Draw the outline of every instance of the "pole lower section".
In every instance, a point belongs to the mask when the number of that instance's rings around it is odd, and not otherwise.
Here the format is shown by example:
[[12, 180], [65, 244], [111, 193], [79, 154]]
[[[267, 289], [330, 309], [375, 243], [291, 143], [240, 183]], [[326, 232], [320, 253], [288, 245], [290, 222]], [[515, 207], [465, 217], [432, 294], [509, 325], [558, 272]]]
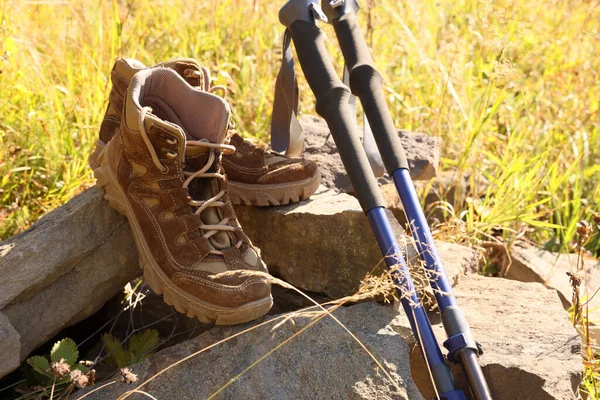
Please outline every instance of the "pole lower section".
[[397, 293], [426, 362], [432, 374], [436, 388], [442, 399], [455, 400], [466, 399], [462, 391], [457, 390], [453, 375], [440, 350], [425, 310], [414, 288], [410, 273], [383, 207], [377, 207], [366, 213], [386, 263], [392, 274]]
[[424, 262], [429, 276], [429, 280], [439, 306], [443, 325], [448, 338], [443, 344], [449, 350], [448, 359], [453, 362], [461, 362], [475, 399], [480, 400], [491, 400], [491, 395], [485, 378], [478, 362], [478, 357], [482, 352], [480, 347], [472, 336], [467, 319], [459, 306], [443, 266], [442, 261], [434, 241], [408, 170], [404, 169], [398, 169], [391, 174], [396, 187], [413, 237], [420, 257]]
[[406, 169], [397, 169], [391, 174], [399, 195], [405, 213], [420, 256], [425, 263], [430, 275], [430, 282], [440, 309], [457, 305], [457, 303], [437, 249], [434, 243], [432, 235], [422, 209], [408, 170]]
[[[299, 62], [308, 83], [315, 96], [317, 113], [326, 120], [361, 207], [367, 215], [386, 263], [390, 270], [404, 309], [412, 329], [432, 375], [435, 386], [442, 399], [455, 400], [466, 400], [464, 393], [457, 389], [452, 372], [442, 354], [424, 309], [416, 292], [408, 269], [386, 214], [382, 197], [359, 138], [356, 117], [350, 110], [348, 102], [350, 91], [340, 80], [331, 62], [324, 43], [323, 32], [316, 26], [314, 17], [324, 18], [318, 6], [318, 0], [289, 0], [279, 12], [280, 20], [289, 31], [295, 46]], [[406, 163], [400, 144], [391, 142], [398, 151], [395, 155], [393, 150], [387, 151], [389, 164], [396, 167], [404, 167]], [[382, 108], [372, 106], [371, 112]], [[374, 75], [373, 83], [379, 80]]]

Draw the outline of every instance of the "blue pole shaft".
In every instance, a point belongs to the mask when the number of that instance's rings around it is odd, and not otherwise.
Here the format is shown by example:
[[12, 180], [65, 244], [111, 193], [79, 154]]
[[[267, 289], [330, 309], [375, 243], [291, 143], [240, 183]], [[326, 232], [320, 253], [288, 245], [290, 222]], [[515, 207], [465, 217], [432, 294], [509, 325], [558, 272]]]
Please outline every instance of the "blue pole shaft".
[[430, 274], [430, 282], [440, 309], [444, 309], [451, 306], [457, 306], [457, 302], [446, 274], [440, 257], [436, 247], [430, 230], [422, 209], [408, 170], [406, 169], [397, 169], [392, 174], [393, 179], [398, 192], [418, 251], [421, 258], [425, 263], [427, 269]]
[[377, 207], [370, 210], [366, 213], [369, 220], [386, 263], [392, 274], [398, 295], [421, 350], [432, 373], [437, 390], [447, 399], [465, 399], [463, 392], [457, 389], [452, 374], [441, 352], [432, 329], [425, 310], [416, 292], [407, 266], [383, 207]]
[[[378, 207], [366, 212], [375, 235], [381, 251], [385, 258], [386, 264], [391, 271], [395, 286], [412, 328], [416, 335], [420, 335], [424, 348], [435, 348], [431, 353], [430, 361], [437, 364], [444, 361], [442, 354], [435, 340], [430, 326], [425, 328], [422, 327], [430, 325], [428, 318], [416, 293], [412, 279], [409, 278], [409, 271], [393, 232], [383, 207]], [[419, 330], [415, 329], [415, 325], [419, 327]]]
[[[473, 395], [478, 400], [491, 400], [491, 394], [484, 375], [477, 359], [479, 350], [477, 345], [471, 334], [468, 322], [459, 307], [446, 274], [427, 222], [410, 176], [408, 169], [400, 168], [391, 173], [396, 187], [421, 259], [423, 260], [430, 275], [430, 283], [434, 291], [440, 310], [443, 325], [449, 339], [444, 343], [450, 350], [449, 356], [461, 361], [470, 384]], [[453, 345], [459, 337], [464, 343], [453, 351]]]

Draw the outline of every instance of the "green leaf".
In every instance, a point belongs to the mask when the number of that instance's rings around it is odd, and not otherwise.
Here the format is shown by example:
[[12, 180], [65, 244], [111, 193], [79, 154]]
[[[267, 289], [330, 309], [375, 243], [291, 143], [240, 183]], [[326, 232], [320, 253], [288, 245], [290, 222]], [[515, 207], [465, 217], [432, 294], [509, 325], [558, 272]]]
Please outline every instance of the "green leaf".
[[127, 366], [129, 360], [128, 353], [123, 347], [119, 340], [111, 334], [105, 333], [101, 338], [106, 348], [107, 355], [106, 361], [108, 365], [114, 368], [116, 367], [123, 368]]
[[50, 367], [49, 361], [44, 357], [42, 356], [33, 356], [28, 359], [27, 360], [27, 364], [28, 364], [37, 372], [43, 375], [49, 375], [48, 371]]
[[51, 350], [50, 355], [52, 362], [58, 362], [63, 358], [67, 364], [72, 367], [77, 361], [79, 355], [76, 344], [71, 338], [66, 338], [56, 343], [55, 343]]
[[157, 347], [159, 342], [159, 337], [158, 332], [154, 329], [147, 329], [142, 332], [132, 335], [129, 340], [128, 345], [128, 349], [130, 364], [142, 361], [152, 354]]

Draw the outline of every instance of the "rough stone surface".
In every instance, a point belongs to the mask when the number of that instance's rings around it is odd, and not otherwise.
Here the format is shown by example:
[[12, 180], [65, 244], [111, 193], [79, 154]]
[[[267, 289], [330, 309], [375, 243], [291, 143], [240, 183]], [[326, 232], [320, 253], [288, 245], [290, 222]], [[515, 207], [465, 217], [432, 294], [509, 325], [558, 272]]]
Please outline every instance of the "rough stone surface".
[[[474, 250], [461, 245], [450, 243], [437, 241], [436, 246], [441, 257], [447, 274], [452, 284], [454, 285], [458, 283], [462, 277], [476, 273], [479, 269], [479, 256]], [[416, 252], [413, 247], [409, 253], [409, 261], [416, 258]]]
[[28, 230], [0, 243], [0, 275], [10, 279], [4, 279], [0, 285], [0, 302], [2, 310], [20, 335], [20, 354], [22, 360], [34, 349], [64, 328], [85, 318], [96, 311], [128, 282], [140, 274], [137, 253], [126, 219], [113, 210], [103, 199], [103, 192], [97, 188], [92, 188], [41, 219]]
[[600, 340], [600, 296], [592, 296], [600, 286], [600, 260], [587, 258], [583, 258], [583, 268], [577, 268], [577, 254], [558, 254], [530, 246], [524, 247], [514, 246], [511, 250], [512, 263], [507, 273], [507, 278], [525, 282], [538, 282], [557, 291], [566, 310], [571, 307], [573, 290], [571, 286], [567, 272], [576, 273], [583, 279], [580, 288], [580, 297], [584, 302], [586, 298], [591, 298], [588, 304], [588, 318], [591, 325], [590, 330], [591, 335], [596, 341]]
[[[371, 229], [370, 225], [357, 200], [349, 195], [321, 188], [311, 199], [294, 205], [273, 208], [237, 207], [236, 212], [244, 229], [254, 244], [258, 246], [270, 272], [301, 289], [325, 294], [332, 298], [337, 298], [355, 293], [362, 279], [370, 272], [377, 274], [382, 272], [384, 267], [382, 256]], [[477, 269], [477, 256], [473, 251], [457, 245], [441, 244], [439, 248], [442, 258], [448, 261], [448, 275], [454, 277], [467, 270]], [[396, 233], [400, 243], [407, 243], [403, 231], [392, 215], [388, 212], [393, 229]], [[408, 261], [418, 259], [411, 245], [406, 245]]]
[[[581, 379], [582, 366], [580, 353], [581, 347], [579, 336], [571, 325], [556, 293], [545, 289], [542, 285], [533, 283], [522, 283], [499, 278], [486, 278], [472, 274], [460, 280], [454, 289], [460, 305], [469, 321], [473, 335], [483, 346], [484, 353], [479, 359], [494, 398], [528, 400], [573, 399]], [[415, 350], [412, 355], [412, 366], [413, 376], [425, 398], [433, 398], [434, 393], [427, 379], [427, 373], [419, 351]], [[440, 343], [446, 338], [443, 328], [438, 322], [433, 328]], [[464, 386], [463, 373], [458, 365], [454, 370], [460, 385]]]
[[[336, 399], [410, 399], [435, 398], [428, 375], [405, 316], [377, 303], [365, 303], [337, 310], [335, 314], [389, 370], [401, 389], [397, 391], [362, 351], [339, 326], [326, 317], [272, 353], [254, 367], [239, 377], [219, 394], [218, 398], [227, 399], [331, 398]], [[580, 341], [563, 310], [557, 294], [536, 283], [523, 283], [502, 279], [469, 275], [460, 278], [454, 289], [461, 307], [469, 319], [474, 337], [483, 344], [485, 352], [480, 360], [494, 399], [542, 400], [574, 398], [581, 376]], [[310, 323], [308, 318], [294, 317], [295, 324], [286, 323], [271, 332], [271, 324], [256, 329], [218, 345], [168, 370], [141, 389], [157, 398], [207, 398], [271, 350]], [[164, 350], [132, 368], [143, 382], [174, 363], [204, 348], [274, 316], [253, 323], [236, 327], [217, 327], [195, 338]], [[117, 382], [85, 397], [92, 400], [113, 399], [136, 386]], [[431, 317], [437, 338], [441, 342], [446, 338], [443, 328], [433, 313]], [[459, 387], [466, 391], [466, 383], [460, 366], [453, 366]], [[131, 399], [144, 399], [144, 395], [132, 394]], [[88, 394], [89, 390], [76, 393], [75, 398]], [[406, 364], [410, 358], [410, 372]]]
[[[103, 194], [100, 189], [92, 188], [46, 216], [27, 231], [0, 243], [0, 273], [11, 278], [0, 285], [0, 295], [4, 303], [2, 310], [20, 335], [20, 359], [25, 359], [31, 351], [66, 327], [84, 319], [99, 309], [106, 301], [119, 292], [126, 283], [140, 274], [135, 247], [126, 219], [113, 210], [102, 198]], [[254, 242], [263, 248], [263, 254], [270, 270], [302, 289], [322, 294], [334, 298], [354, 293], [361, 280], [379, 264], [382, 271], [381, 255], [368, 222], [355, 197], [323, 189], [311, 200], [292, 206], [271, 208], [237, 207], [241, 223]], [[463, 253], [464, 248], [441, 245], [440, 250], [444, 257], [458, 256], [460, 260], [448, 262], [449, 276], [455, 277], [467, 270], [476, 268], [477, 260], [472, 253]], [[403, 231], [389, 213], [397, 236], [403, 241]], [[414, 250], [408, 245], [408, 259], [416, 259]], [[452, 266], [463, 265], [457, 269]]]
[[[74, 198], [63, 206], [43, 217], [25, 232], [0, 242], [0, 275], [11, 278], [2, 282], [0, 293], [0, 309], [12, 302], [26, 299], [81, 264], [95, 257], [91, 257], [97, 250], [99, 245], [122, 229], [128, 229], [126, 219], [113, 210], [102, 198], [103, 193], [100, 189], [94, 188]], [[130, 250], [126, 243], [118, 246], [125, 250]], [[125, 256], [131, 257], [131, 250]]]
[[[397, 314], [390, 308], [374, 303], [365, 303], [336, 310], [333, 314], [352, 331], [387, 369], [395, 382], [390, 381], [355, 341], [329, 317], [325, 317], [272, 353], [261, 362], [239, 377], [219, 394], [219, 399], [403, 399], [418, 400], [423, 399], [412, 380], [409, 365], [409, 347], [403, 339], [411, 333], [397, 323]], [[273, 323], [263, 326], [221, 344], [170, 369], [141, 389], [159, 399], [192, 399], [207, 398], [225, 385], [253, 363], [310, 323], [310, 318], [295, 318], [295, 324], [288, 322], [272, 331]], [[131, 368], [142, 382], [171, 364], [195, 352], [245, 329], [248, 325], [234, 327], [216, 328], [182, 344], [164, 350]], [[134, 386], [118, 382], [85, 397], [87, 400], [114, 399]], [[143, 395], [134, 394], [130, 399], [143, 399]], [[76, 398], [86, 392], [78, 392]]]
[[0, 376], [3, 376], [18, 367], [20, 363], [20, 335], [11, 324], [7, 317], [0, 311]]
[[[535, 282], [542, 283], [546, 286], [557, 290], [563, 302], [570, 307], [573, 293], [567, 272], [579, 274], [585, 281], [587, 288], [581, 287], [582, 295], [586, 288], [590, 297], [600, 286], [600, 260], [592, 259], [584, 259], [584, 270], [577, 271], [577, 254], [557, 254], [542, 249], [529, 246], [525, 247], [514, 246], [511, 250], [512, 263], [507, 272], [507, 278], [525, 282]], [[600, 302], [590, 305], [590, 309], [600, 307]]]
[[[310, 199], [294, 205], [273, 208], [237, 207], [236, 212], [241, 224], [253, 243], [261, 249], [261, 254], [271, 272], [299, 288], [306, 290], [323, 293], [335, 298], [354, 293], [360, 282], [368, 272], [376, 268], [382, 257], [373, 235], [368, 221], [355, 198], [346, 194], [341, 194], [322, 189]], [[396, 224], [395, 229], [400, 236], [402, 229]]]
[[[304, 133], [305, 141], [304, 157], [314, 161], [320, 166], [322, 173], [322, 185], [340, 192], [353, 192], [352, 186], [343, 166], [342, 162], [332, 137], [328, 137], [330, 132], [325, 121], [318, 117], [310, 115], [304, 115], [299, 119]], [[432, 178], [436, 175], [441, 153], [441, 139], [418, 133], [399, 131], [399, 135], [405, 150], [410, 169], [412, 180], [424, 180]], [[392, 182], [387, 173], [379, 180], [379, 184], [388, 184]]]

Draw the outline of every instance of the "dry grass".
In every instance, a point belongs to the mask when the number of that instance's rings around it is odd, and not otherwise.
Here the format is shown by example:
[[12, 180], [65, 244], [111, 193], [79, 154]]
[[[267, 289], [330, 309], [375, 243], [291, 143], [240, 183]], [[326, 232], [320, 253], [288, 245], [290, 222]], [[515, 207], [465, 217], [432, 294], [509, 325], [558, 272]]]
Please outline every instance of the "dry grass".
[[[442, 169], [456, 171], [456, 177], [469, 174], [472, 185], [452, 205], [471, 235], [502, 226], [507, 239], [524, 229], [535, 240], [557, 249], [573, 240], [576, 223], [598, 206], [600, 166], [599, 100], [600, 42], [597, 22], [600, 17], [598, 1], [528, 2], [521, 0], [398, 3], [383, 0], [362, 12], [363, 26], [372, 25], [369, 35], [378, 67], [385, 76], [388, 101], [398, 126], [444, 138]], [[0, 5], [0, 153], [0, 239], [21, 231], [44, 214], [94, 182], [85, 161], [93, 144], [106, 103], [111, 65], [117, 56], [135, 57], [149, 65], [176, 56], [195, 57], [211, 68], [218, 83], [227, 84], [239, 131], [267, 141], [274, 82], [278, 66], [281, 29], [277, 20], [278, 3], [234, 0], [199, 2], [172, 1], [86, 2], [82, 0], [27, 2], [1, 0]], [[301, 112], [314, 113], [313, 97], [303, 81]], [[340, 56], [332, 40], [328, 42], [338, 67]], [[328, 36], [334, 38], [329, 25], [324, 27]], [[475, 184], [487, 179], [488, 185]]]
[[[444, 143], [441, 170], [455, 172], [457, 186], [467, 174], [470, 186], [449, 205], [454, 217], [453, 228], [442, 228], [438, 231], [480, 244], [491, 239], [508, 244], [522, 236], [554, 250], [568, 251], [576, 238], [576, 224], [600, 207], [600, 78], [600, 30], [600, 1], [457, 0], [395, 2], [384, 0], [373, 2], [361, 12], [363, 27], [372, 26], [368, 33], [377, 66], [385, 78], [387, 100], [398, 127], [442, 137]], [[128, 55], [150, 65], [176, 56], [193, 57], [210, 67], [217, 83], [227, 85], [238, 131], [266, 142], [282, 31], [276, 17], [280, 3], [243, 0], [175, 1], [26, 1], [0, 0], [0, 240], [22, 231], [46, 213], [94, 183], [86, 160], [95, 140], [109, 91], [109, 74], [114, 58]], [[313, 98], [305, 82], [301, 81], [301, 112], [314, 113]], [[324, 26], [335, 65], [341, 68], [340, 52], [334, 47], [332, 28]], [[597, 239], [589, 249], [598, 253], [600, 249]]]

